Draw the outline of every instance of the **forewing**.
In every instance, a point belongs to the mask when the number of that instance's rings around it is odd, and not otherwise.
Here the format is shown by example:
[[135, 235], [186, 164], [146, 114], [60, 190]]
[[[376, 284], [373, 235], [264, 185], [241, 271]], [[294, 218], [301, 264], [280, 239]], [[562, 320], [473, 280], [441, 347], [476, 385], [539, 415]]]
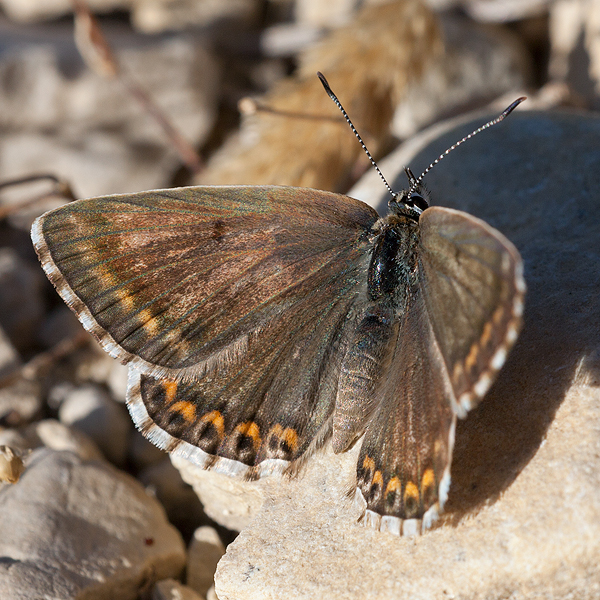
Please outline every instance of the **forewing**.
[[294, 312], [268, 324], [261, 333], [260, 343], [250, 343], [244, 357], [223, 373], [208, 375], [200, 380], [178, 381], [158, 379], [131, 370], [127, 402], [135, 423], [145, 436], [165, 450], [181, 455], [206, 468], [212, 468], [228, 474], [256, 478], [285, 468], [292, 462], [309, 455], [325, 441], [331, 432], [331, 417], [336, 394], [341, 362], [356, 324], [355, 307], [357, 296], [365, 284], [366, 260], [343, 270], [337, 269], [331, 275], [327, 288], [304, 290]]
[[423, 212], [419, 221], [421, 234], [419, 253], [420, 283], [435, 336], [448, 371], [456, 400], [453, 407], [460, 417], [474, 407], [487, 391], [516, 339], [520, 328], [525, 287], [521, 257], [515, 247], [504, 236], [481, 220], [462, 212], [446, 208], [432, 207]]
[[[375, 211], [361, 202], [345, 196], [313, 190], [277, 187], [196, 187], [153, 191], [77, 201], [41, 216], [33, 225], [32, 238], [46, 273], [68, 305], [110, 354], [150, 375], [175, 378], [200, 376], [214, 368], [225, 368], [241, 359], [271, 321], [297, 310], [300, 290], [328, 292], [330, 275], [356, 263], [370, 249], [366, 233], [378, 217]], [[334, 293], [328, 301], [337, 301]]]
[[455, 415], [451, 403], [453, 394], [441, 353], [435, 339], [421, 292], [415, 287], [410, 296], [406, 312], [401, 319], [391, 364], [383, 382], [376, 410], [366, 429], [357, 465], [357, 498], [366, 509], [364, 520], [370, 526], [398, 534], [420, 533], [421, 529], [429, 526], [443, 507], [450, 482], [450, 467], [454, 438]]

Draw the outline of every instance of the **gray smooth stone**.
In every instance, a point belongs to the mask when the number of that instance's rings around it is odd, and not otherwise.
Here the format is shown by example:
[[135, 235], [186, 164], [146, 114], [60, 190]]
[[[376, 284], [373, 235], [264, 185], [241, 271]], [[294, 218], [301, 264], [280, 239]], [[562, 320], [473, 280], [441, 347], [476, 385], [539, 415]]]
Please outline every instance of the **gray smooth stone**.
[[103, 461], [85, 462], [72, 453], [41, 449], [34, 452], [26, 470], [17, 484], [0, 488], [0, 597], [4, 600], [66, 600], [72, 598], [133, 600], [139, 597], [140, 589], [150, 582], [180, 575], [185, 563], [185, 548], [180, 534], [166, 519], [164, 511], [158, 502], [148, 495], [137, 481]]

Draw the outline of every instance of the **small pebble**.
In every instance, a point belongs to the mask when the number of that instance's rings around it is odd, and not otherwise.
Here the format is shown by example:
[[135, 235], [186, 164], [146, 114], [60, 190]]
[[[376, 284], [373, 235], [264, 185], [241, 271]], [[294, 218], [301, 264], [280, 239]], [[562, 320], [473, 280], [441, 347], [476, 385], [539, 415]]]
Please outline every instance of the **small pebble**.
[[131, 422], [125, 408], [114, 402], [104, 388], [96, 385], [90, 384], [75, 389], [66, 397], [59, 410], [59, 420], [63, 423], [83, 432], [94, 441], [109, 461], [118, 466], [124, 465], [132, 427]]

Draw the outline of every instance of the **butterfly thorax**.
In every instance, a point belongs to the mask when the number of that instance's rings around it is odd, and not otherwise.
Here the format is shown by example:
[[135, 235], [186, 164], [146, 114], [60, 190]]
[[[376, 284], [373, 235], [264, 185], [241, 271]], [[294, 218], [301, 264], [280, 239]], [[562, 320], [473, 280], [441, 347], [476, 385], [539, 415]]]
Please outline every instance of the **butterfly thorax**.
[[416, 283], [417, 263], [417, 250], [419, 239], [419, 228], [418, 221], [407, 215], [391, 214], [379, 221], [376, 225], [378, 232], [374, 244], [368, 275], [368, 294], [370, 300], [375, 301], [389, 298], [394, 306], [399, 308], [404, 305], [410, 288]]

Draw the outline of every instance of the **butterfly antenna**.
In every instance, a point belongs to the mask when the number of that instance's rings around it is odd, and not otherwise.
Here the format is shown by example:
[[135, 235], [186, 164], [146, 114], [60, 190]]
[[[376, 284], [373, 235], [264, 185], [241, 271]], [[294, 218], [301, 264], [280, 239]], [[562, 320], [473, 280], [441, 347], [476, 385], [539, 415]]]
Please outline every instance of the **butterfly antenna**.
[[412, 193], [415, 191], [427, 173], [453, 150], [482, 131], [502, 121], [521, 103], [527, 98], [525, 97], [520, 97], [508, 106], [499, 116], [483, 125], [472, 132], [450, 147], [426, 168], [419, 177], [413, 180], [408, 191], [407, 197], [410, 198]]
[[345, 119], [367, 155], [370, 161], [382, 180], [391, 195], [395, 199], [398, 194], [394, 192], [383, 175], [379, 168], [355, 127], [341, 103], [335, 94], [331, 89], [325, 77], [321, 72], [316, 72], [325, 90], [329, 96], [334, 102], [342, 113]]

